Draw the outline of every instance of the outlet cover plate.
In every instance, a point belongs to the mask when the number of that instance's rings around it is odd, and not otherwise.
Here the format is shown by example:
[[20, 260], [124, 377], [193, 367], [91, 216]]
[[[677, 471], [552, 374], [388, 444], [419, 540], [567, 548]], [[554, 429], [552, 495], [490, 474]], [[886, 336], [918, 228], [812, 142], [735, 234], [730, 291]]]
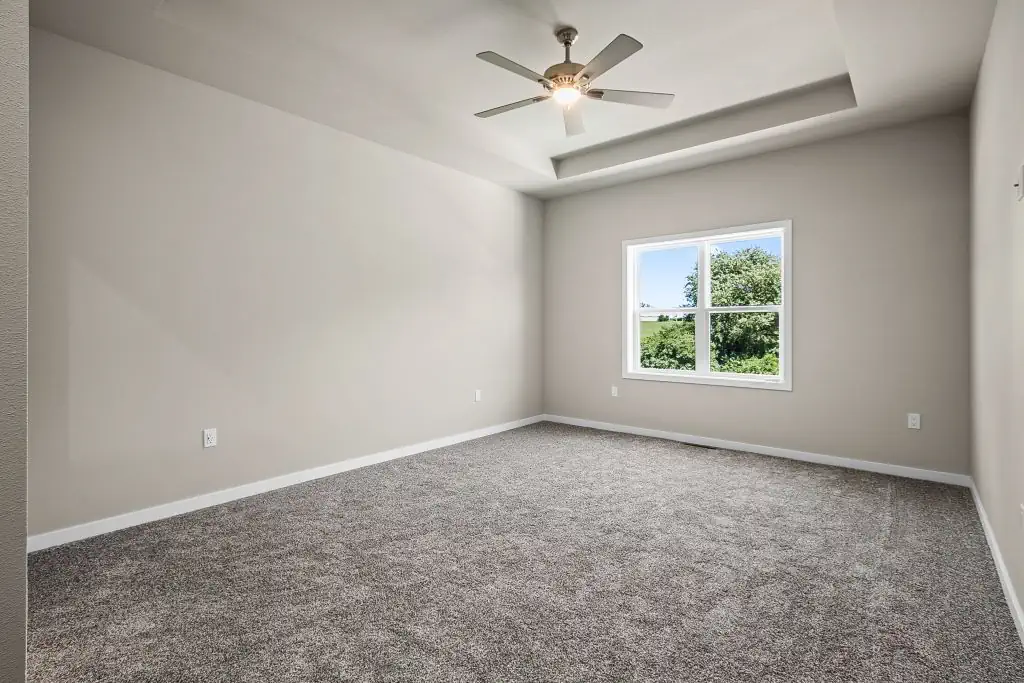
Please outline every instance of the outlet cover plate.
[[208, 428], [203, 430], [203, 448], [209, 448], [217, 446], [217, 428]]

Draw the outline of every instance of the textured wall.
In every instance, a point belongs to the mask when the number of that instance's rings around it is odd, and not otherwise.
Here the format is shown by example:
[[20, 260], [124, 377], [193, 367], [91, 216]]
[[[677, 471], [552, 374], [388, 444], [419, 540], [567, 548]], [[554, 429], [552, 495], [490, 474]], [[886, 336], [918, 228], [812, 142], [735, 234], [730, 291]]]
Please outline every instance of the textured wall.
[[28, 206], [28, 0], [0, 0], [0, 680], [13, 682], [24, 679], [25, 631], [25, 477], [26, 431], [26, 328]]
[[1019, 597], [1024, 599], [1024, 530], [1021, 526], [1020, 505], [1024, 504], [1024, 356], [1024, 202], [1016, 201], [1013, 186], [1015, 171], [1024, 160], [1024, 1], [1001, 0], [997, 7], [975, 97], [972, 115], [973, 132], [972, 309], [972, 360], [974, 436], [972, 473]]
[[[46, 531], [383, 450], [530, 416], [540, 413], [541, 209], [539, 202], [494, 185], [179, 77], [41, 32], [32, 32], [32, 277], [29, 418], [29, 532]], [[219, 428], [219, 446], [211, 451], [200, 448], [202, 427]]]
[[[796, 148], [699, 170], [559, 199], [547, 204], [545, 231], [545, 410], [549, 413], [955, 473], [969, 471], [968, 285], [969, 159], [967, 118], [957, 115]], [[793, 392], [621, 379], [621, 241], [628, 239], [792, 218]], [[922, 413], [922, 430], [906, 429], [906, 412]], [[609, 395], [612, 384], [620, 387], [618, 399]]]

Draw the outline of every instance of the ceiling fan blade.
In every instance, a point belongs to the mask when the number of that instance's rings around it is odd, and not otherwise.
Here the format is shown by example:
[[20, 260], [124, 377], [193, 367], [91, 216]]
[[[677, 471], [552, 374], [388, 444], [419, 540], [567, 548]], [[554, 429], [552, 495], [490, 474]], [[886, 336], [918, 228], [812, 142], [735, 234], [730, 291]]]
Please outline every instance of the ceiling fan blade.
[[477, 57], [482, 60], [521, 76], [535, 82], [551, 87], [553, 83], [542, 75], [531, 70], [511, 60], [491, 51], [478, 53]]
[[674, 100], [674, 94], [617, 90], [595, 89], [587, 92], [586, 96], [590, 98], [604, 101], [658, 108], [667, 108]]
[[582, 114], [579, 106], [563, 107], [563, 114], [566, 136], [573, 136], [582, 134], [586, 132], [583, 121]]
[[585, 79], [592, 81], [640, 50], [643, 46], [639, 41], [625, 34], [620, 34], [610, 43], [580, 71], [577, 80]]
[[494, 108], [480, 112], [474, 115], [480, 118], [486, 118], [510, 111], [549, 99], [551, 95], [541, 95]]

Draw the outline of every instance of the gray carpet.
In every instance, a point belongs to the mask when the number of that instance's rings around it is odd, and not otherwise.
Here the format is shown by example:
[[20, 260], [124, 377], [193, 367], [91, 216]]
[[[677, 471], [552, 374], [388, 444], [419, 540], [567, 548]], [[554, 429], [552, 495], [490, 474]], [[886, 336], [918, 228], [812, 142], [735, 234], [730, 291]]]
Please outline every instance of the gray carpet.
[[968, 489], [550, 424], [540, 424], [30, 555], [29, 658], [30, 681], [274, 681], [627, 681], [804, 682], [883, 681], [1024, 682], [1024, 657]]

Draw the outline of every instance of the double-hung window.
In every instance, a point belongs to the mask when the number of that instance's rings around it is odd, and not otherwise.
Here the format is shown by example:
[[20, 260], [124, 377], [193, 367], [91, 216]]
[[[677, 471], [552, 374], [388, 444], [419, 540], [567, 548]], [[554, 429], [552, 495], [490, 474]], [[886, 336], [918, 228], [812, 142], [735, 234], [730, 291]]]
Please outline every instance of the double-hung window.
[[623, 378], [790, 390], [792, 368], [790, 286], [791, 222], [781, 221], [770, 223], [623, 242]]

